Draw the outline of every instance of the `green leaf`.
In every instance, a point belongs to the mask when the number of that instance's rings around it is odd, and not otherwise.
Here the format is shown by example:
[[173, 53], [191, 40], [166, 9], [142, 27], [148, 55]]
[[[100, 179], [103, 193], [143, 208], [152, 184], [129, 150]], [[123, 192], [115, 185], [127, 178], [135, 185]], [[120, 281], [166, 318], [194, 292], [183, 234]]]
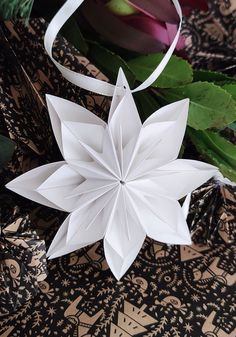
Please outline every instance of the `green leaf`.
[[[153, 84], [154, 87], [165, 88], [172, 88], [180, 86], [187, 83], [191, 83], [193, 78], [193, 72], [190, 64], [186, 61], [181, 58], [174, 55], [171, 58], [169, 62], [159, 77]], [[127, 62], [129, 66], [135, 75], [138, 81], [145, 81], [148, 77], [162, 60], [164, 56], [161, 52], [157, 54], [152, 54], [145, 56], [141, 56], [131, 60]]]
[[144, 121], [153, 113], [160, 108], [160, 105], [155, 97], [150, 93], [146, 91], [141, 91], [133, 94], [133, 96], [135, 100], [141, 120]]
[[236, 83], [234, 84], [226, 84], [221, 87], [228, 92], [230, 95], [231, 93], [231, 95], [236, 102]]
[[130, 86], [132, 87], [133, 86], [135, 81], [135, 77], [134, 75], [125, 61], [119, 56], [98, 44], [98, 43], [92, 41], [88, 41], [89, 48], [88, 57], [106, 76], [108, 76], [112, 83], [116, 83], [117, 77], [118, 72], [120, 67], [122, 68], [125, 73], [126, 76]]
[[217, 133], [209, 131], [198, 131], [188, 128], [187, 133], [197, 150], [202, 156], [206, 160], [210, 163], [217, 166], [220, 170], [224, 176], [236, 182], [236, 156], [235, 145], [231, 143], [222, 137]]
[[199, 131], [201, 132], [201, 136], [202, 138], [209, 147], [210, 148], [220, 156], [224, 159], [224, 161], [236, 168], [236, 146], [226, 139], [218, 134], [217, 132], [209, 131]]
[[161, 90], [160, 95], [168, 102], [172, 102], [186, 98], [190, 98], [190, 107], [189, 112], [188, 125], [197, 130], [204, 130], [210, 128], [221, 128], [235, 121], [236, 119], [236, 105], [231, 95], [225, 90], [212, 83], [204, 82], [197, 82], [176, 88], [172, 88], [167, 90]]
[[236, 122], [233, 123], [228, 126], [228, 127], [234, 131], [236, 131]]
[[236, 79], [225, 74], [218, 72], [211, 71], [207, 70], [194, 70], [193, 73], [193, 82], [201, 81], [214, 82], [226, 81], [229, 82], [236, 82]]
[[182, 144], [180, 150], [179, 155], [178, 153], [178, 158], [181, 158], [179, 159], [183, 158], [183, 157], [185, 150], [185, 146], [186, 145]]
[[8, 138], [4, 136], [0, 135], [0, 167], [2, 167], [6, 162], [10, 160], [13, 154], [15, 147], [15, 143], [11, 140]]

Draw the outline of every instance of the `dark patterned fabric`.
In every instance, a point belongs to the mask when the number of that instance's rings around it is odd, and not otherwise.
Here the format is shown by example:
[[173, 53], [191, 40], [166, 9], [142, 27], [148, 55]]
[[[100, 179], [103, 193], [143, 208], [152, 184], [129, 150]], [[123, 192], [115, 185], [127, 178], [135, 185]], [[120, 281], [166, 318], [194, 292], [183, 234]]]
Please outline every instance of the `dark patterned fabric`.
[[[236, 333], [234, 318], [236, 314], [235, 301], [235, 291], [236, 272], [234, 262], [236, 258], [236, 246], [223, 244], [211, 247], [206, 245], [178, 246], [169, 246], [147, 239], [134, 263], [122, 279], [118, 283], [111, 273], [105, 260], [101, 242], [48, 262], [48, 277], [39, 283], [40, 290], [36, 296], [25, 303], [13, 313], [0, 318], [0, 337], [43, 337], [47, 336], [68, 337], [130, 337], [135, 336], [156, 337], [234, 337]], [[11, 22], [4, 27], [2, 38], [5, 44], [1, 52], [0, 67], [1, 71], [0, 110], [10, 134], [16, 140], [17, 148], [13, 161], [5, 170], [3, 176], [4, 184], [13, 177], [34, 167], [50, 161], [60, 160], [60, 155], [53, 137], [45, 105], [45, 93], [51, 93], [74, 101], [83, 105], [106, 119], [109, 104], [108, 100], [76, 88], [62, 78], [44, 52], [42, 42], [45, 25], [42, 20], [32, 20], [28, 29], [18, 22], [15, 26]], [[28, 214], [32, 227], [46, 239], [47, 247], [67, 214], [35, 204], [1, 188], [7, 198], [11, 197], [12, 205], [18, 204], [21, 214]], [[86, 73], [90, 72], [99, 77], [103, 75], [74, 49], [63, 40], [57, 41], [55, 52], [61, 62], [74, 69]], [[8, 62], [7, 68], [2, 62]]]
[[190, 16], [184, 20], [183, 33], [186, 38], [186, 49], [188, 57], [195, 68], [214, 70], [225, 72], [235, 76], [236, 72], [236, 56], [235, 52], [236, 44], [236, 0], [208, 0], [209, 10], [205, 12], [194, 11]]
[[47, 275], [46, 250], [44, 240], [40, 240], [37, 234], [32, 228], [28, 215], [18, 215], [19, 211], [16, 206], [12, 217], [9, 213], [6, 220], [7, 221], [0, 224], [0, 317], [10, 313], [21, 307], [21, 305], [38, 293], [39, 282], [44, 280]]
[[212, 245], [221, 244], [223, 243], [236, 244], [236, 186], [225, 184], [217, 180], [213, 179], [206, 183], [192, 193], [191, 198], [191, 204], [187, 220], [191, 231], [191, 236], [194, 243], [202, 243]]
[[101, 242], [82, 250], [49, 262], [49, 275], [47, 279], [40, 283], [41, 291], [33, 301], [26, 302], [22, 308], [10, 316], [1, 320], [2, 330], [2, 336], [33, 336], [37, 337], [52, 336], [80, 337], [99, 336], [103, 337], [158, 336], [207, 336], [234, 337], [236, 332], [234, 317], [236, 313], [234, 304], [236, 299], [233, 292], [233, 285], [235, 281], [235, 266], [233, 261], [235, 257], [233, 249], [220, 245], [213, 249], [203, 245], [183, 246], [167, 246], [147, 239], [138, 257], [126, 275], [118, 283], [111, 274], [105, 261]]
[[[92, 111], [100, 116], [106, 118], [106, 112], [110, 101], [100, 96], [89, 93], [69, 83], [61, 75], [49, 60], [43, 46], [43, 38], [45, 30], [45, 24], [39, 19], [32, 22], [29, 31], [23, 23], [19, 22], [14, 26], [12, 22], [8, 22], [2, 28], [2, 32], [0, 52], [1, 96], [0, 109], [11, 137], [16, 141], [19, 146], [19, 152], [17, 155], [20, 161], [16, 172], [25, 171], [40, 164], [54, 160], [60, 160], [60, 155], [54, 139], [50, 124], [45, 102], [45, 94], [53, 94], [70, 100], [85, 106]], [[105, 76], [84, 57], [79, 54], [72, 46], [68, 52], [64, 53], [67, 45], [64, 39], [58, 39], [56, 43], [55, 53], [61, 60], [65, 66], [70, 65], [71, 69], [75, 69], [89, 75], [96, 76], [97, 78], [107, 80]]]

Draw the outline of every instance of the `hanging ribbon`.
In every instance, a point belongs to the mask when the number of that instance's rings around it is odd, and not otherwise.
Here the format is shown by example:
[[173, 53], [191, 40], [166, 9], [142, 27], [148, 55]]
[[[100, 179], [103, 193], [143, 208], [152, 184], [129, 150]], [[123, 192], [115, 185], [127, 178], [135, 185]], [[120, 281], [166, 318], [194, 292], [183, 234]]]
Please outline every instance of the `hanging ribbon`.
[[[82, 4], [84, 0], [68, 0], [61, 8], [56, 14], [50, 23], [45, 34], [44, 41], [45, 48], [48, 54], [55, 65], [64, 77], [69, 81], [77, 86], [90, 91], [106, 96], [113, 96], [115, 86], [109, 83], [84, 75], [73, 71], [69, 69], [57, 62], [53, 56], [52, 50], [54, 41], [58, 33], [65, 23], [78, 8]], [[131, 91], [133, 92], [137, 92], [145, 89], [152, 85], [156, 80], [162, 72], [169, 61], [173, 53], [178, 41], [182, 24], [182, 11], [178, 0], [172, 0], [180, 19], [179, 26], [175, 37], [167, 52], [162, 60], [156, 68], [148, 78], [140, 85], [136, 88]]]

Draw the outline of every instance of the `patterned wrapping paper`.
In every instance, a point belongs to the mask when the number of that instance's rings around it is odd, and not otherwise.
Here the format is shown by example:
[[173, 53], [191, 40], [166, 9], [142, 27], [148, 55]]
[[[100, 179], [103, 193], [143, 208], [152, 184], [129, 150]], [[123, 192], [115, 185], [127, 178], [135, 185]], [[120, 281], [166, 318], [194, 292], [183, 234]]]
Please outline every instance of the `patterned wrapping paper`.
[[[169, 246], [147, 239], [138, 257], [121, 281], [117, 282], [109, 270], [105, 260], [101, 242], [49, 262], [47, 279], [39, 283], [40, 291], [34, 298], [24, 303], [21, 308], [10, 315], [0, 318], [0, 337], [19, 337], [24, 336], [43, 337], [47, 336], [70, 337], [128, 337], [132, 336], [159, 337], [191, 337], [200, 336], [233, 337], [236, 333], [234, 317], [236, 312], [234, 285], [236, 280], [235, 265], [235, 246], [223, 244], [211, 247], [205, 245], [195, 244], [191, 246]], [[48, 92], [83, 104], [92, 111], [106, 118], [109, 104], [109, 100], [88, 93], [71, 85], [62, 78], [43, 51], [42, 38], [46, 24], [41, 20], [32, 20], [28, 30], [20, 23], [9, 23], [4, 27], [2, 37], [7, 47], [1, 50], [1, 61], [7, 50], [8, 67], [4, 67], [5, 71], [1, 82], [0, 99], [1, 112], [12, 137], [17, 141], [17, 150], [12, 164], [5, 170], [4, 181], [6, 182], [19, 173], [52, 160], [61, 159], [52, 134], [45, 105], [44, 94]], [[34, 228], [38, 228], [48, 244], [66, 215], [60, 212], [38, 205], [10, 193], [13, 202], [19, 205], [22, 214], [28, 213]], [[92, 68], [95, 76], [103, 76], [99, 71], [63, 40], [59, 40], [55, 51], [62, 62], [71, 68], [86, 73]], [[77, 62], [84, 59], [87, 68]], [[15, 120], [20, 123], [16, 128]]]
[[44, 280], [47, 276], [46, 250], [44, 240], [40, 240], [36, 232], [32, 228], [28, 215], [19, 215], [19, 209], [15, 208], [12, 216], [10, 211], [6, 218], [6, 222], [2, 222], [0, 225], [0, 317], [1, 317], [17, 310], [24, 303], [30, 299], [38, 293], [39, 283]]
[[232, 75], [236, 75], [236, 56], [235, 52], [236, 42], [236, 0], [208, 0], [209, 11], [203, 12], [194, 11], [188, 18], [184, 19], [183, 30], [182, 31], [186, 38], [186, 51], [189, 58], [194, 67], [200, 69], [218, 70]]
[[236, 244], [236, 187], [229, 184], [223, 183], [212, 178], [210, 181], [204, 184], [199, 188], [192, 192], [191, 199], [191, 204], [187, 220], [190, 228], [192, 240], [193, 242], [197, 243], [213, 245], [225, 243], [232, 244]]

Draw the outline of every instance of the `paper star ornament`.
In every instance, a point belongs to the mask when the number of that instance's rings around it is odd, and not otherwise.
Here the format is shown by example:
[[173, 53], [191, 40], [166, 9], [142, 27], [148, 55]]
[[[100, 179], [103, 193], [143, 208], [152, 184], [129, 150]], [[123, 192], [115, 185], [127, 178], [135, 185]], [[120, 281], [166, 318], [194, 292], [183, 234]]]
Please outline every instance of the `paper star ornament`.
[[7, 187], [25, 197], [42, 204], [65, 211], [70, 213], [58, 231], [48, 251], [48, 257], [53, 258], [62, 256], [104, 238], [104, 249], [107, 262], [116, 278], [120, 279], [130, 266], [139, 252], [145, 239], [146, 235], [156, 240], [170, 244], [190, 244], [191, 240], [184, 214], [178, 201], [213, 176], [217, 171], [215, 167], [199, 161], [177, 159], [185, 131], [188, 113], [189, 100], [185, 99], [166, 106], [153, 113], [142, 125], [132, 94], [123, 71], [120, 69], [107, 123], [79, 105], [55, 96], [47, 96], [47, 102], [53, 130], [64, 161], [48, 164], [30, 171], [10, 182]]

